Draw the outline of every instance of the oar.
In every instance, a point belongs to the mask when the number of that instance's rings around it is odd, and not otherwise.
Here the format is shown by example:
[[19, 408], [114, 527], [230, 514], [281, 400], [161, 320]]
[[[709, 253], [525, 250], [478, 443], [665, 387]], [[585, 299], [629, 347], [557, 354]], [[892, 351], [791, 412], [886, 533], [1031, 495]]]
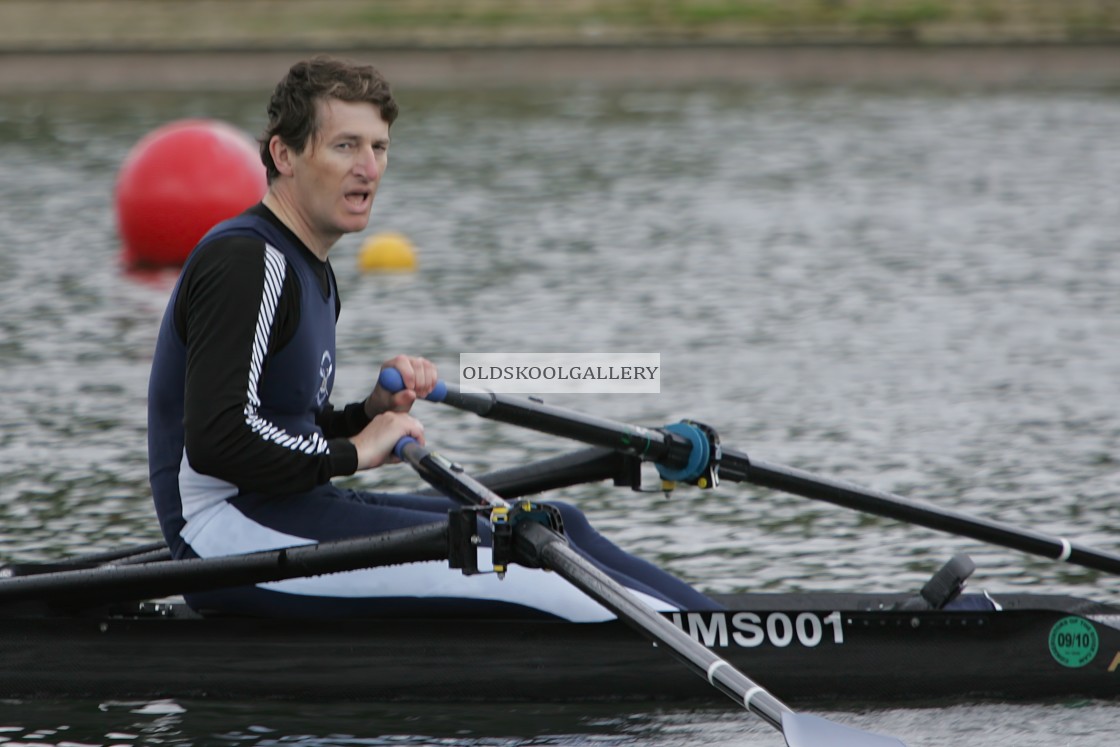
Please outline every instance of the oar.
[[[610, 479], [617, 486], [640, 486], [640, 461], [615, 451], [597, 447], [590, 447], [530, 463], [478, 475], [475, 479], [505, 499], [511, 499], [572, 486]], [[436, 490], [430, 488], [416, 491], [420, 494], [440, 494]]]
[[[535, 518], [513, 523], [515, 558], [529, 565], [539, 565], [555, 572], [612, 612], [620, 619], [674, 655], [719, 690], [784, 734], [789, 747], [906, 747], [896, 738], [869, 733], [815, 716], [795, 712], [758, 684], [629, 593], [624, 587], [570, 548], [564, 538]], [[445, 494], [471, 505], [510, 508], [510, 504], [463, 471], [460, 467], [406, 436], [396, 445], [396, 455], [408, 463], [428, 482]]]
[[[611, 479], [616, 486], [639, 485], [639, 461], [609, 449], [593, 447], [578, 450], [546, 459], [479, 475], [477, 479], [492, 490], [507, 499], [536, 494], [574, 485]], [[77, 567], [111, 564], [118, 565], [145, 563], [172, 559], [165, 541], [160, 540], [146, 544], [70, 557], [59, 563], [48, 564], [53, 567], [71, 565]], [[422, 494], [439, 494], [433, 488], [417, 491]]]
[[171, 555], [166, 543], [162, 540], [127, 548], [123, 548], [67, 558], [64, 562], [68, 564], [79, 565], [101, 565], [112, 562], [118, 565], [140, 563], [170, 559]]
[[[1120, 555], [1078, 544], [1066, 538], [1020, 528], [1005, 523], [969, 515], [922, 502], [750, 458], [746, 453], [723, 447], [713, 448], [703, 430], [687, 423], [678, 423], [663, 429], [651, 429], [603, 419], [525, 399], [489, 392], [468, 392], [451, 383], [441, 382], [439, 389], [427, 397], [488, 418], [614, 450], [655, 463], [678, 482], [694, 482], [717, 460], [719, 479], [750, 483], [1007, 547], [1019, 551], [1114, 574], [1120, 574]], [[380, 384], [391, 391], [401, 388], [400, 373], [388, 368], [382, 372]]]
[[233, 556], [161, 561], [135, 565], [107, 566], [77, 570], [57, 571], [0, 579], [0, 605], [21, 602], [39, 602], [78, 607], [93, 603], [148, 599], [190, 592], [255, 584], [391, 564], [447, 559], [449, 555], [449, 523], [445, 521], [370, 536]]

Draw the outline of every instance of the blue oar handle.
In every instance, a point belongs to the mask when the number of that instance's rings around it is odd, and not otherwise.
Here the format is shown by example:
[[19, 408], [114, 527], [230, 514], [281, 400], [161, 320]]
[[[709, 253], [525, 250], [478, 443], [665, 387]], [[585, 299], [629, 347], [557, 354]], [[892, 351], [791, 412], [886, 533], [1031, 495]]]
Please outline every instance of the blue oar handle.
[[[387, 368], [381, 371], [378, 380], [378, 384], [387, 391], [394, 394], [404, 389], [403, 379], [400, 372], [394, 368]], [[436, 384], [434, 388], [425, 398], [430, 401], [437, 402], [441, 402], [445, 399], [447, 392], [447, 388], [444, 380], [439, 380]]]
[[398, 440], [393, 449], [393, 454], [402, 461], [405, 461], [404, 450], [409, 444], [419, 444], [419, 442], [414, 438], [410, 436], [403, 436]]

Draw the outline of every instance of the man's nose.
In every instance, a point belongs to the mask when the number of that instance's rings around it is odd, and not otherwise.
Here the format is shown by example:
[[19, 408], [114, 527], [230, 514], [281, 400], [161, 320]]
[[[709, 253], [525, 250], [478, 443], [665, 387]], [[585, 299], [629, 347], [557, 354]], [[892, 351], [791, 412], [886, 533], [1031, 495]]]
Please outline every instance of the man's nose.
[[377, 179], [380, 172], [380, 167], [376, 152], [373, 148], [361, 149], [361, 154], [355, 166], [356, 171], [361, 175], [369, 179]]

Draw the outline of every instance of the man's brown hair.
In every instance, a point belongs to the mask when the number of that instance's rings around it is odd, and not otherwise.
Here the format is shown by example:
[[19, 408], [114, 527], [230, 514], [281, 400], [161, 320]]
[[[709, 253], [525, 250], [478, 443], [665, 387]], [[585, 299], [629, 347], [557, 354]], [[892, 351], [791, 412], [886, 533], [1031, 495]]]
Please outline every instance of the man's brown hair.
[[387, 81], [375, 68], [325, 56], [318, 56], [294, 64], [286, 76], [276, 86], [267, 109], [269, 121], [260, 141], [260, 156], [266, 168], [268, 184], [280, 175], [269, 149], [269, 141], [277, 134], [284, 143], [298, 153], [302, 153], [319, 128], [316, 103], [320, 100], [335, 99], [348, 102], [368, 102], [378, 109], [383, 120], [391, 126], [400, 112]]

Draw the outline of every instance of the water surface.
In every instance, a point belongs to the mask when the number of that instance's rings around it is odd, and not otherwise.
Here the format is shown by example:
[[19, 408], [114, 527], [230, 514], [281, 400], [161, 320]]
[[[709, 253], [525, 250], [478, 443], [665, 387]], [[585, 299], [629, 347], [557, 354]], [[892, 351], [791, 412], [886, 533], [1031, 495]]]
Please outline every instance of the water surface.
[[[718, 426], [724, 441], [761, 458], [1118, 551], [1120, 236], [1120, 95], [1094, 90], [690, 87], [623, 91], [576, 87], [478, 92], [402, 92], [403, 116], [394, 127], [391, 160], [370, 230], [402, 230], [420, 249], [421, 271], [409, 276], [362, 276], [354, 269], [361, 236], [346, 237], [332, 254], [343, 295], [336, 402], [363, 397], [379, 362], [401, 350], [429, 356], [453, 379], [459, 352], [659, 352], [664, 369], [661, 395], [549, 396], [549, 402], [648, 426], [691, 417]], [[212, 116], [257, 132], [264, 92], [254, 95], [3, 96], [0, 108], [0, 560], [36, 560], [157, 539], [145, 481], [145, 388], [154, 337], [173, 276], [121, 272], [112, 189], [121, 159], [141, 136], [162, 123], [187, 116]], [[979, 565], [973, 588], [1062, 592], [1117, 602], [1120, 585], [1114, 577], [758, 488], [726, 484], [712, 492], [682, 490], [671, 500], [594, 485], [566, 494], [622, 545], [709, 590], [916, 590], [950, 554], [968, 551]], [[627, 712], [544, 708], [527, 721], [472, 710], [191, 703], [43, 703], [4, 703], [0, 715], [10, 741], [41, 744], [384, 744], [779, 744], [781, 738], [743, 713], [710, 709]], [[838, 720], [901, 735], [911, 744], [1113, 745], [1120, 715], [1113, 704], [1079, 703], [965, 705], [839, 714]], [[427, 404], [417, 407], [431, 442], [475, 472], [559, 453], [574, 445]], [[403, 466], [351, 478], [351, 484], [408, 488], [417, 481]]]

